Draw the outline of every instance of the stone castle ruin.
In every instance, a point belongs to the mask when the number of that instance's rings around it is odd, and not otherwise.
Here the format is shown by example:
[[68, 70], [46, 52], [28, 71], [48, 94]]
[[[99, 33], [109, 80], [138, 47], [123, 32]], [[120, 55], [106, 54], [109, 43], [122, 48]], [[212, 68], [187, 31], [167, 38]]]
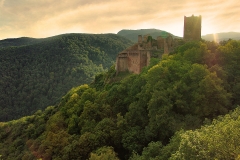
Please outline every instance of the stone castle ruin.
[[[166, 32], [162, 31], [159, 36], [155, 39], [154, 39], [149, 35], [143, 35], [145, 36], [139, 35], [138, 38], [138, 43], [137, 43], [130, 47], [119, 53], [116, 60], [116, 67], [117, 75], [119, 72], [123, 72], [127, 71], [138, 74], [140, 73], [142, 68], [149, 65], [151, 56], [152, 57], [158, 57], [160, 58], [163, 54], [167, 54], [173, 51], [178, 45], [179, 38], [175, 38], [170, 34]], [[197, 17], [191, 16], [193, 17], [186, 17], [185, 15], [184, 20], [184, 40], [200, 40], [201, 38], [201, 16]]]
[[174, 45], [174, 41], [172, 37], [169, 33], [163, 31], [161, 35], [155, 39], [153, 39], [150, 35], [146, 35], [142, 37], [142, 35], [138, 35], [138, 43], [137, 43], [123, 51], [118, 54], [116, 64], [116, 69], [117, 73], [127, 71], [139, 74], [144, 66], [148, 66], [150, 61], [150, 58], [156, 56], [160, 57], [160, 55], [165, 54], [163, 53], [168, 54], [169, 52], [173, 50]]

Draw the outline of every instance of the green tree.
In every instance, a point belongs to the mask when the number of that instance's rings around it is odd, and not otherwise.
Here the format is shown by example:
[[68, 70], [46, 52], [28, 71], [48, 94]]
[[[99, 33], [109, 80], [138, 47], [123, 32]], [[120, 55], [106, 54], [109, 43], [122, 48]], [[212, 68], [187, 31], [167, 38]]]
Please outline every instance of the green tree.
[[194, 131], [190, 130], [180, 134], [181, 140], [179, 144], [178, 150], [173, 154], [170, 159], [198, 159], [240, 159], [240, 143], [239, 139], [240, 135], [239, 136], [240, 130], [239, 131], [240, 117], [240, 111], [239, 106], [235, 111], [222, 117], [220, 117], [212, 122], [212, 124], [204, 126], [200, 129]]
[[116, 153], [114, 151], [112, 147], [108, 147], [104, 146], [105, 147], [102, 147], [98, 149], [94, 152], [90, 154], [90, 156], [89, 160], [119, 160], [119, 158], [118, 158]]

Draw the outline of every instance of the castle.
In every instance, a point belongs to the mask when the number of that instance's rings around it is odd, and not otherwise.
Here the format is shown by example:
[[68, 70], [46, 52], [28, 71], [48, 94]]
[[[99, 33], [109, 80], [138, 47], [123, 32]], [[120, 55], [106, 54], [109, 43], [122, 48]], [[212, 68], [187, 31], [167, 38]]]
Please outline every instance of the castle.
[[[158, 39], [153, 39], [150, 35], [146, 35], [142, 37], [142, 35], [138, 35], [138, 43], [137, 43], [130, 47], [119, 53], [116, 60], [116, 69], [117, 73], [127, 71], [138, 74], [140, 73], [142, 68], [149, 65], [150, 59], [152, 57], [158, 57], [160, 58], [162, 54], [167, 54], [171, 52], [175, 48], [179, 45], [178, 44], [179, 39], [175, 38], [170, 34], [166, 32], [162, 31], [158, 37], [156, 38]], [[193, 16], [189, 17], [184, 16], [184, 34], [183, 38], [185, 41], [192, 40], [200, 40], [201, 38], [201, 16], [197, 17]]]

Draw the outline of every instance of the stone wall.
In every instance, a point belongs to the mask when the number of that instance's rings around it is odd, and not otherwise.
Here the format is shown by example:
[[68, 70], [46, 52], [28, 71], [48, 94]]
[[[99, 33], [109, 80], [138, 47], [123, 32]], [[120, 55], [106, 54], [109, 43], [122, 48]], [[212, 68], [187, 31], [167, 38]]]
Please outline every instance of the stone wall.
[[120, 53], [119, 54], [116, 61], [116, 67], [117, 75], [120, 72], [128, 71], [134, 73], [138, 74], [140, 73], [142, 68], [149, 65], [150, 59], [150, 53], [149, 51], [141, 50], [131, 50], [133, 51], [129, 51]]
[[128, 57], [127, 53], [121, 53], [123, 54], [119, 54], [116, 61], [116, 70], [117, 72], [121, 72], [128, 71]]
[[146, 51], [142, 50], [144, 51], [139, 51], [141, 52], [140, 55], [140, 68], [139, 72], [140, 70], [139, 74], [140, 73], [142, 68], [149, 65], [150, 61], [151, 54], [149, 53], [151, 52], [144, 50]]
[[128, 70], [129, 72], [138, 73], [136, 74], [140, 73], [140, 55], [139, 51], [130, 51], [128, 54]]
[[157, 36], [157, 44], [159, 49], [164, 49], [164, 38], [163, 38], [159, 36], [158, 38]]

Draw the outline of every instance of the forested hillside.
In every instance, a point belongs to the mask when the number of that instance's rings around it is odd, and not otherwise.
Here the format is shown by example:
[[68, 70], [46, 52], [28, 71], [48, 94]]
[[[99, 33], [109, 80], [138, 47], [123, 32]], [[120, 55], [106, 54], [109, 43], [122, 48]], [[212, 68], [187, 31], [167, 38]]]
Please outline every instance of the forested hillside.
[[151, 64], [138, 75], [134, 74], [124, 73], [115, 76], [114, 65], [110, 70], [95, 77], [94, 83], [87, 85], [81, 85], [70, 90], [57, 105], [49, 107], [42, 111], [38, 110], [35, 114], [17, 120], [4, 123], [0, 123], [0, 154], [2, 159], [10, 160], [14, 159], [18, 160], [37, 159], [52, 160], [87, 159], [91, 160], [102, 159], [119, 159], [142, 160], [149, 159], [164, 160], [169, 159], [173, 160], [186, 159], [237, 159], [240, 155], [239, 149], [240, 139], [239, 131], [240, 117], [239, 106], [240, 86], [240, 41], [229, 41], [225, 43], [218, 44], [211, 42], [189, 42], [177, 48], [175, 52], [165, 56], [161, 59], [151, 59]]
[[0, 40], [0, 48], [3, 48], [13, 46], [18, 46], [29, 45], [39, 43], [44, 41], [45, 40], [47, 39], [38, 39], [26, 37], [22, 37], [20, 38], [10, 38], [2, 40]]
[[121, 51], [132, 44], [132, 42], [122, 37], [112, 34], [67, 34], [43, 39], [32, 39], [28, 38], [10, 39], [0, 41], [0, 108], [1, 112], [0, 117], [0, 121], [5, 121], [22, 117], [23, 116], [32, 114], [39, 109], [44, 109], [49, 105], [53, 105], [60, 100], [63, 95], [64, 95], [73, 87], [93, 81], [95, 75], [107, 70], [115, 61], [116, 55]]

